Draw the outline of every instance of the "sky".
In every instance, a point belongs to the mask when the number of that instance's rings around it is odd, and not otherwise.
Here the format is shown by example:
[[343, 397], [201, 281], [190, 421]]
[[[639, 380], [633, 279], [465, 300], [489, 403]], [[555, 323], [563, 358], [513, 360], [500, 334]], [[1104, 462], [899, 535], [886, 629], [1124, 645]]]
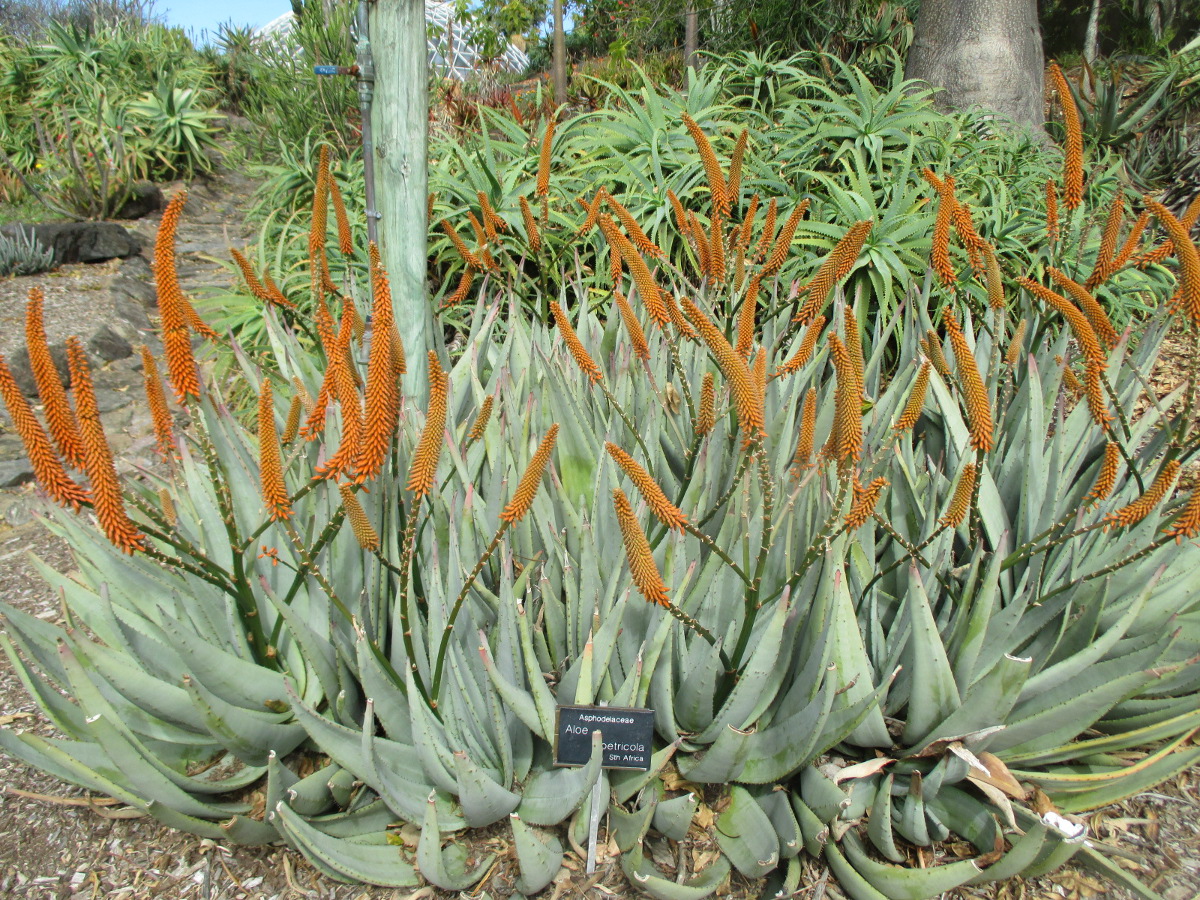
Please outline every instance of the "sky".
[[194, 33], [195, 39], [200, 39], [202, 30], [214, 34], [218, 25], [226, 23], [243, 26], [261, 27], [280, 15], [291, 10], [290, 0], [158, 0], [154, 4], [154, 11], [163, 17], [168, 25], [179, 26]]

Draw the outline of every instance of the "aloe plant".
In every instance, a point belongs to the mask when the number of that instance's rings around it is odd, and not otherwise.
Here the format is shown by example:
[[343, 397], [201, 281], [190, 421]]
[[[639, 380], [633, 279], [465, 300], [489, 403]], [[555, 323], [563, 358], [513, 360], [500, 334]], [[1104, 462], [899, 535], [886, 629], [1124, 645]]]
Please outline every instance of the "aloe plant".
[[[56, 507], [50, 525], [77, 549], [79, 572], [71, 578], [41, 566], [70, 614], [61, 628], [4, 605], [4, 650], [62, 738], [0, 730], [0, 747], [33, 765], [217, 841], [289, 843], [332, 878], [466, 890], [489, 868], [443, 836], [507, 821], [523, 894], [539, 892], [561, 867], [565, 837], [579, 841], [599, 796], [629, 882], [656, 898], [717, 894], [731, 870], [795, 891], [805, 855], [822, 857], [850, 897], [932, 897], [958, 886], [1050, 870], [1073, 856], [1152, 897], [1085, 841], [1069, 815], [1141, 790], [1194, 762], [1200, 621], [1191, 586], [1200, 503], [1169, 499], [1179, 466], [1195, 458], [1198, 440], [1170, 397], [1134, 407], [1173, 315], [1200, 334], [1200, 260], [1178, 223], [1150, 204], [1179, 241], [1181, 312], [1163, 312], [1133, 337], [1113, 333], [1099, 307], [1056, 294], [983, 239], [985, 305], [965, 314], [936, 308], [931, 277], [886, 317], [869, 277], [842, 291], [878, 221], [852, 226], [802, 289], [777, 284], [791, 254], [791, 234], [762, 236], [729, 218], [730, 172], [690, 122], [705, 178], [710, 253], [701, 268], [694, 227], [653, 273], [653, 242], [625, 219], [600, 222], [623, 264], [608, 287], [619, 313], [602, 317], [590, 298], [606, 274], [564, 275], [547, 323], [524, 314], [515, 291], [481, 290], [460, 356], [406, 361], [393, 331], [387, 274], [373, 264], [367, 293], [326, 305], [320, 231], [310, 246], [317, 340], [303, 340], [267, 307], [271, 365], [229, 349], [258, 398], [257, 434], [237, 422], [215, 386], [197, 381], [189, 333], [205, 329], [174, 278], [173, 243], [184, 199], [169, 206], [154, 254], [169, 377], [192, 428], [173, 437], [152, 358], [145, 369], [169, 476], [118, 485], [110, 472], [82, 354], [73, 357], [74, 411], [48, 387], [42, 395], [56, 445], [77, 419], [90, 495], [62, 467], [38, 419], [0, 371], [0, 387], [45, 487], [66, 506], [92, 505], [101, 528]], [[652, 707], [656, 737], [648, 772], [604, 770], [598, 733], [586, 766], [556, 769], [551, 755], [557, 704]], [[691, 875], [661, 870], [649, 844], [690, 834], [712, 842], [714, 862]], [[977, 858], [914, 869], [905, 862], [953, 834], [977, 848]], [[428, 365], [429, 400], [403, 396], [403, 371]], [[414, 853], [388, 840], [397, 821], [421, 829]], [[34, 299], [28, 322], [31, 359], [46, 350]], [[264, 792], [264, 812], [236, 800], [252, 784]], [[530, 199], [551, 196], [551, 173], [537, 172]], [[1040, 785], [1053, 808], [1032, 810], [1029, 785]]]

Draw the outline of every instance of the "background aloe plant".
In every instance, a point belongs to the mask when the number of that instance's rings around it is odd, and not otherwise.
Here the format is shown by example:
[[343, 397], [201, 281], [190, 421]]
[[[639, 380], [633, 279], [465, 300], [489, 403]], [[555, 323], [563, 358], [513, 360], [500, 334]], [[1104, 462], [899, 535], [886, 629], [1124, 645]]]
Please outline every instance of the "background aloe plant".
[[[601, 315], [591, 298], [608, 272], [561, 275], [548, 326], [511, 289], [480, 292], [459, 355], [405, 361], [392, 333], [386, 273], [372, 266], [340, 308], [325, 304], [323, 232], [311, 243], [315, 341], [269, 306], [263, 318], [271, 365], [229, 348], [259, 399], [257, 435], [238, 423], [215, 386], [195, 386], [188, 332], [204, 330], [173, 277], [173, 239], [183, 199], [169, 208], [154, 256], [171, 381], [191, 420], [187, 435], [164, 440], [170, 476], [126, 484], [124, 509], [91, 460], [92, 506], [115, 546], [83, 519], [56, 510], [52, 524], [78, 551], [78, 578], [43, 569], [70, 612], [63, 629], [5, 606], [4, 650], [63, 737], [51, 740], [0, 729], [0, 746], [25, 761], [209, 838], [253, 844], [285, 839], [330, 876], [401, 886], [425, 880], [451, 891], [471, 886], [489, 865], [443, 835], [508, 820], [519, 891], [536, 893], [558, 872], [566, 842], [582, 840], [596, 784], [625, 873], [644, 892], [669, 899], [717, 893], [731, 870], [794, 891], [804, 854], [823, 857], [851, 897], [933, 897], [958, 885], [1045, 871], [1075, 856], [1149, 897], [1061, 817], [1135, 792], [1194, 762], [1200, 620], [1189, 580], [1200, 523], [1199, 503], [1168, 498], [1179, 466], [1196, 456], [1187, 391], [1134, 408], [1166, 329], [1181, 316], [1197, 339], [1196, 247], [1173, 225], [1183, 275], [1178, 302], [1132, 338], [1103, 331], [1104, 312], [1082, 312], [985, 239], [978, 277], [953, 255], [954, 283], [975, 284], [964, 312], [938, 308], [932, 277], [895, 295], [895, 315], [869, 276], [839, 290], [887, 220], [815, 228], [836, 246], [803, 289], [788, 286], [792, 238], [769, 234], [763, 255], [732, 261], [762, 236], [730, 213], [745, 206], [693, 127], [704, 184], [688, 197], [731, 266], [700, 265], [695, 227], [652, 273], [655, 246], [628, 222], [601, 224], [623, 265], [607, 285], [620, 314]], [[602, 770], [599, 742], [581, 769], [552, 766], [555, 704], [600, 702], [655, 709], [656, 751], [649, 773]], [[715, 860], [700, 872], [661, 871], [652, 847], [692, 832], [713, 843]], [[976, 847], [978, 858], [919, 868], [904, 864], [953, 833]], [[32, 411], [4, 392], [36, 462], [58, 462]], [[429, 365], [429, 402], [401, 398], [403, 368]], [[557, 188], [542, 161], [524, 185], [534, 211]], [[89, 458], [102, 455], [85, 396], [76, 398]], [[421, 828], [415, 853], [404, 851], [387, 829], [401, 821]], [[136, 538], [118, 528], [127, 510]]]

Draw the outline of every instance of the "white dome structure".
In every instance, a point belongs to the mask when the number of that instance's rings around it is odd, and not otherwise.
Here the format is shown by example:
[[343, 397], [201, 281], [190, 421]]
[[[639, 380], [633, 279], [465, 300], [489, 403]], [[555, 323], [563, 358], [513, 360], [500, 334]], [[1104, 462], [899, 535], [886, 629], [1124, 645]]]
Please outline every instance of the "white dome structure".
[[[427, 0], [426, 5], [428, 59], [431, 69], [443, 77], [465, 80], [478, 71], [483, 64], [483, 57], [480, 48], [472, 39], [470, 22], [455, 21], [455, 4], [449, 0]], [[504, 70], [517, 73], [525, 71], [529, 63], [527, 53], [511, 42], [495, 62]], [[286, 39], [293, 27], [294, 15], [289, 12], [278, 17], [256, 31], [257, 35], [264, 38]]]

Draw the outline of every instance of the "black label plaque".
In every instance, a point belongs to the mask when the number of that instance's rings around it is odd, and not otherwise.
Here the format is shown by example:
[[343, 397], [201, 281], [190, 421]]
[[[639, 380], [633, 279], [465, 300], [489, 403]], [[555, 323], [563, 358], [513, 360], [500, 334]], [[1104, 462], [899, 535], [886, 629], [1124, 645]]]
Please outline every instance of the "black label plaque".
[[651, 761], [654, 726], [654, 712], [650, 709], [585, 706], [559, 706], [557, 710], [555, 764], [561, 766], [584, 766], [590, 758], [592, 731], [602, 731], [603, 747], [603, 768], [649, 770]]

